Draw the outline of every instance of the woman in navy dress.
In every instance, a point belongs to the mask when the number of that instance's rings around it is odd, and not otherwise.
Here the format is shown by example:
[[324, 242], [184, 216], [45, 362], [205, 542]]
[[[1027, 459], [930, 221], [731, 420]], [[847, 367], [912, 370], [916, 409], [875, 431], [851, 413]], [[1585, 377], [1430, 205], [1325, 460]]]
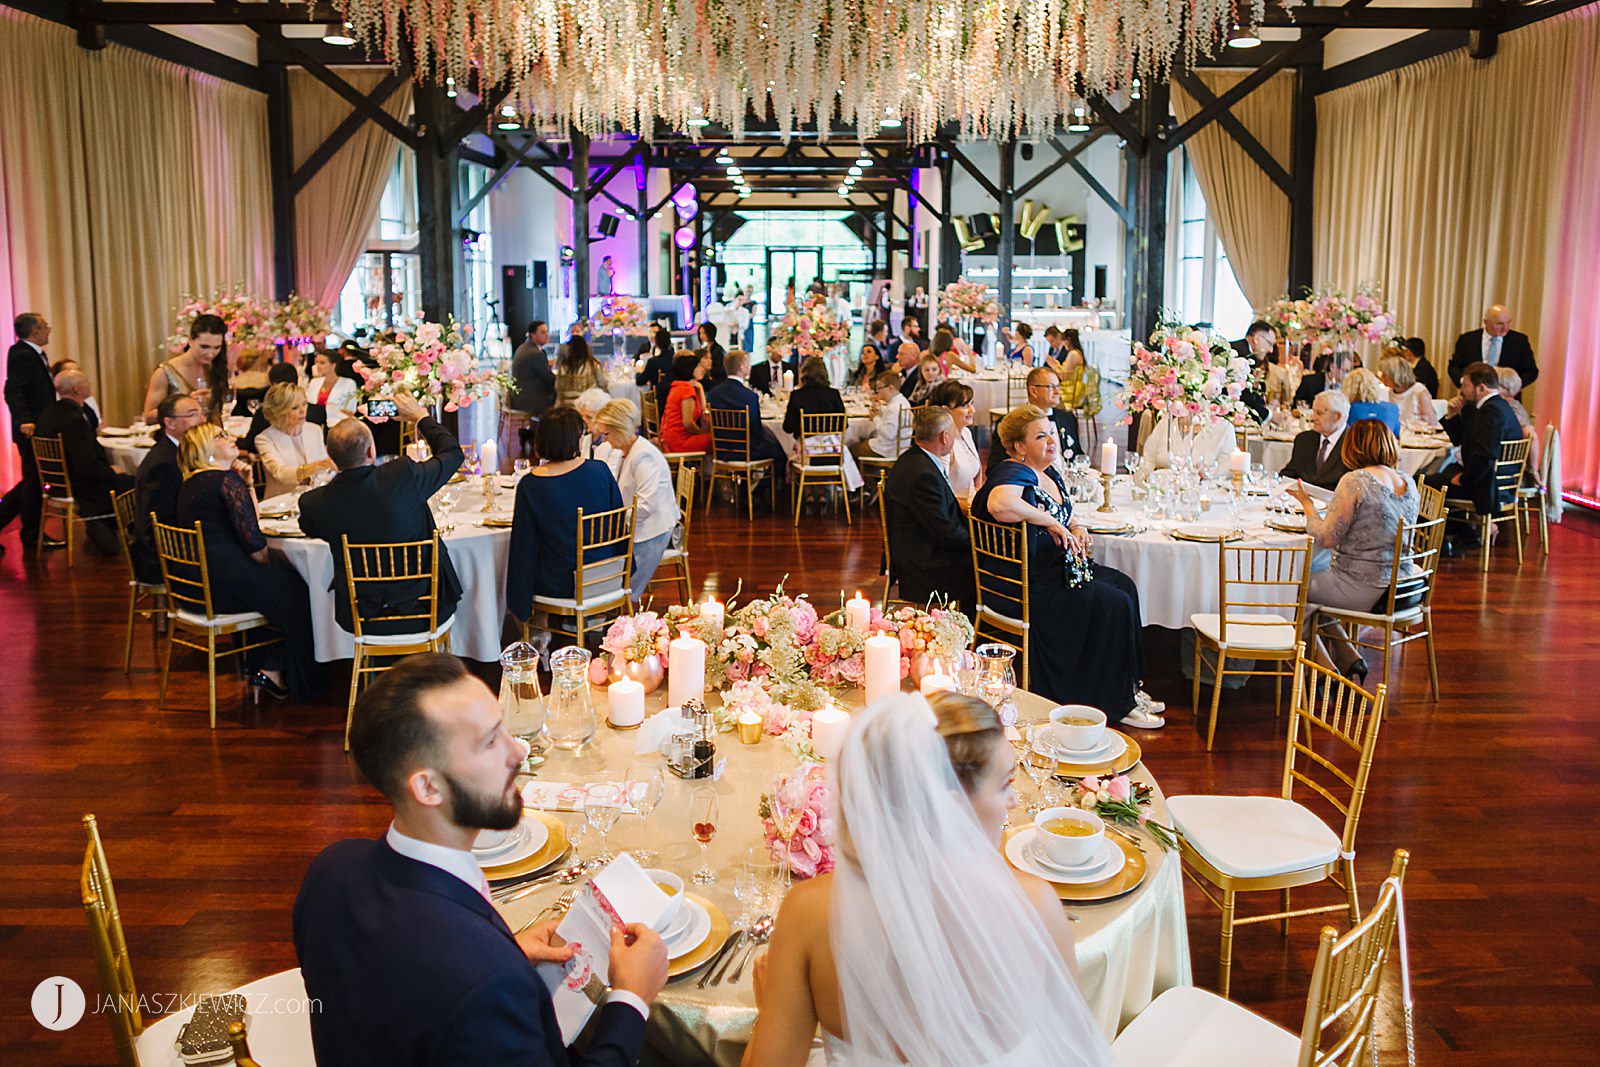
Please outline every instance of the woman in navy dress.
[[[1004, 417], [998, 429], [999, 443], [1010, 457], [995, 467], [972, 503], [972, 516], [988, 521], [1026, 524], [1030, 585], [1029, 689], [1060, 703], [1080, 703], [1102, 709], [1110, 719], [1145, 728], [1162, 725], [1156, 713], [1161, 707], [1139, 690], [1145, 668], [1138, 597], [1133, 581], [1119, 571], [1094, 563], [1089, 557], [1089, 534], [1072, 523], [1072, 505], [1061, 476], [1052, 466], [1058, 447], [1045, 410], [1024, 404]], [[999, 613], [1021, 615], [1020, 607], [992, 604]]]
[[[535, 447], [541, 463], [520, 480], [516, 491], [507, 575], [507, 607], [522, 622], [531, 618], [535, 596], [571, 600], [575, 592], [577, 513], [580, 507], [587, 516], [621, 507], [625, 504], [610, 468], [603, 461], [581, 458], [578, 445], [584, 430], [584, 420], [574, 408], [562, 406], [547, 411], [535, 428]], [[614, 548], [605, 555], [595, 555], [595, 559], [622, 554]]]

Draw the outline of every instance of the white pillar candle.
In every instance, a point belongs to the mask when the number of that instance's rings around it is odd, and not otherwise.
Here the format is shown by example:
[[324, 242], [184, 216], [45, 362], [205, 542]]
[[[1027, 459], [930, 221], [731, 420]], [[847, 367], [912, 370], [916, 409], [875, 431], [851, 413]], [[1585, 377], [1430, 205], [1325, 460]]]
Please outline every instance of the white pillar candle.
[[496, 441], [490, 440], [482, 443], [479, 450], [481, 472], [485, 474], [493, 474], [498, 473], [499, 465], [498, 447]]
[[811, 722], [812, 749], [823, 759], [833, 758], [839, 752], [850, 723], [850, 716], [841, 709], [834, 707], [825, 707], [814, 713]]
[[929, 674], [922, 678], [920, 684], [920, 691], [922, 695], [926, 696], [938, 691], [952, 691], [956, 689], [956, 685], [954, 679], [947, 675], [941, 674]]
[[706, 645], [686, 630], [669, 645], [668, 704], [680, 707], [686, 700], [704, 698]]
[[1113, 441], [1106, 441], [1101, 444], [1100, 469], [1103, 474], [1115, 476], [1117, 463], [1117, 444]]
[[1231, 473], [1247, 474], [1250, 464], [1250, 457], [1248, 452], [1240, 450], [1233, 450], [1229, 458], [1229, 469]]
[[720, 630], [724, 625], [725, 617], [725, 606], [713, 598], [702, 603], [699, 610], [700, 618]]
[[845, 605], [845, 616], [847, 628], [858, 633], [865, 633], [870, 625], [871, 615], [871, 605], [858, 590], [854, 597], [847, 601]]
[[783, 386], [786, 390], [793, 388], [795, 379], [793, 370], [784, 370], [782, 378]]
[[897, 636], [881, 634], [865, 640], [865, 687], [866, 703], [869, 705], [900, 690], [900, 642]]
[[612, 726], [622, 728], [638, 726], [643, 721], [645, 692], [641, 683], [627, 678], [623, 678], [609, 685], [608, 694], [609, 720]]

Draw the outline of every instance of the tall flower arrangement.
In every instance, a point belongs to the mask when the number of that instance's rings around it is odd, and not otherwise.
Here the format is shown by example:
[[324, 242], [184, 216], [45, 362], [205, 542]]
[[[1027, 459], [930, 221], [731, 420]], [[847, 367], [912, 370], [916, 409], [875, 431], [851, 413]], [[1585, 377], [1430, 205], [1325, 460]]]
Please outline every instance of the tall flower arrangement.
[[174, 355], [183, 352], [189, 343], [189, 332], [196, 318], [202, 315], [214, 315], [222, 319], [228, 329], [227, 339], [230, 344], [241, 347], [251, 347], [271, 342], [265, 336], [263, 327], [270, 317], [269, 308], [239, 289], [217, 291], [207, 297], [188, 297], [179, 308], [172, 334], [167, 339], [165, 345], [167, 351]]
[[595, 328], [610, 331], [637, 332], [644, 324], [644, 312], [639, 303], [630, 297], [623, 295], [612, 295], [603, 300], [594, 323]]
[[1394, 339], [1398, 333], [1395, 314], [1385, 303], [1381, 291], [1374, 285], [1361, 285], [1352, 297], [1337, 289], [1309, 290], [1299, 299], [1282, 296], [1261, 312], [1261, 317], [1292, 342], [1312, 341], [1331, 348], [1348, 348], [1362, 342], [1383, 345]]
[[1240, 399], [1250, 374], [1249, 362], [1238, 355], [1221, 335], [1209, 329], [1163, 321], [1151, 335], [1149, 345], [1135, 343], [1127, 383], [1117, 400], [1119, 406], [1130, 411], [1149, 411], [1193, 418], [1208, 423], [1220, 418], [1237, 423], [1250, 418], [1249, 410]]
[[364, 381], [359, 391], [363, 399], [387, 396], [399, 391], [409, 393], [425, 404], [442, 401], [445, 411], [457, 410], [499, 392], [509, 392], [513, 387], [507, 375], [480, 365], [467, 339], [468, 328], [456, 322], [452, 315], [444, 324], [422, 321], [384, 336], [371, 347], [368, 358], [353, 365]]
[[802, 359], [824, 354], [849, 343], [849, 324], [838, 321], [823, 295], [813, 294], [799, 306], [788, 310], [771, 332], [768, 343], [794, 349]]
[[939, 293], [938, 308], [941, 317], [953, 320], [965, 318], [991, 323], [997, 321], [1000, 311], [998, 303], [990, 298], [986, 284], [959, 279], [944, 286]]
[[331, 330], [330, 311], [307, 297], [292, 293], [288, 299], [269, 305], [261, 331], [276, 344], [321, 344]]

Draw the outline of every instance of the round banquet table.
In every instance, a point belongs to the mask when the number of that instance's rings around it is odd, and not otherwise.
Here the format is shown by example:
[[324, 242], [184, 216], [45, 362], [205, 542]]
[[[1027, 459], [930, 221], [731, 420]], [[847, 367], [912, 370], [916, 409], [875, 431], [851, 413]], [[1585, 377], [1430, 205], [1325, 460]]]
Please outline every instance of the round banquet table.
[[[1175, 853], [1166, 853], [1140, 830], [1149, 867], [1144, 882], [1132, 892], [1108, 902], [1068, 904], [1086, 1000], [1108, 1040], [1165, 989], [1192, 983], [1180, 866]], [[579, 753], [552, 751], [537, 775], [538, 781], [576, 783], [623, 779], [629, 762], [644, 761], [663, 767], [666, 793], [644, 827], [636, 815], [620, 819], [608, 837], [613, 853], [647, 846], [658, 853], [656, 864], [686, 877], [698, 864], [698, 848], [690, 837], [688, 804], [692, 784], [672, 775], [660, 754], [635, 755], [637, 731], [617, 731], [601, 723], [595, 742]], [[756, 1015], [752, 985], [753, 965], [738, 980], [697, 988], [702, 969], [671, 980], [658, 999], [650, 1016], [648, 1043], [670, 1063], [736, 1065], [752, 1033]], [[796, 763], [779, 739], [765, 735], [756, 746], [741, 745], [733, 733], [718, 734], [717, 758], [726, 762], [719, 781], [719, 832], [709, 847], [709, 862], [719, 875], [716, 884], [689, 888], [722, 908], [733, 922], [741, 909], [731, 890], [743, 850], [761, 843], [758, 798]], [[512, 930], [533, 918], [564, 889], [551, 884], [500, 908]], [[1043, 721], [1053, 704], [1042, 697], [1019, 691], [1015, 695], [1022, 721]], [[1164, 797], [1156, 786], [1150, 810], [1158, 822], [1169, 823]], [[862, 707], [862, 690], [842, 693], [840, 701], [851, 711]], [[647, 714], [664, 708], [666, 687], [647, 697]], [[606, 697], [604, 689], [590, 689], [597, 715], [604, 719]], [[577, 850], [585, 858], [599, 850], [592, 830]], [[1157, 785], [1141, 762], [1130, 773], [1135, 781]], [[560, 813], [570, 832], [579, 825], [580, 814]], [[1019, 776], [1020, 798], [1031, 798], [1032, 786]], [[1014, 824], [1029, 821], [1021, 805], [1011, 814]]]
[[153, 438], [146, 436], [99, 436], [97, 440], [106, 454], [108, 460], [112, 467], [121, 472], [132, 476], [136, 475], [144, 457], [153, 447]]
[[[1087, 525], [1093, 536], [1093, 554], [1096, 561], [1127, 574], [1138, 588], [1143, 625], [1178, 629], [1189, 627], [1191, 614], [1218, 611], [1220, 555], [1217, 542], [1185, 541], [1170, 536], [1172, 529], [1187, 525], [1231, 525], [1225, 486], [1208, 489], [1213, 504], [1195, 524], [1146, 520], [1142, 503], [1135, 502], [1127, 478], [1119, 477], [1113, 487], [1111, 514], [1098, 512], [1096, 502], [1074, 504], [1074, 519]], [[1266, 528], [1266, 496], [1247, 497], [1240, 518], [1245, 540], [1229, 542], [1236, 545], [1290, 545], [1303, 541], [1305, 535]], [[1096, 532], [1096, 527], [1132, 523], [1136, 532], [1117, 534]], [[1285, 605], [1292, 600], [1285, 594]]]
[[[481, 521], [492, 517], [510, 524], [515, 480], [502, 474], [493, 516], [482, 511], [483, 497], [476, 480], [458, 484], [463, 492], [451, 516], [455, 529], [440, 529], [463, 588], [450, 635], [450, 652], [480, 662], [497, 662], [502, 649], [502, 623], [506, 613], [505, 575], [510, 545], [510, 526], [484, 527]], [[330, 589], [334, 576], [333, 552], [326, 542], [301, 535], [281, 536], [282, 530], [298, 531], [297, 514], [281, 519], [261, 518], [262, 527], [271, 547], [280, 550], [308, 584], [316, 660], [326, 662], [354, 657], [353, 637], [335, 619], [335, 596], [346, 596], [345, 589]], [[285, 497], [262, 501], [262, 508]]]
[[[786, 454], [793, 454], [796, 440], [784, 430], [783, 423], [786, 406], [773, 401], [762, 400], [762, 422], [772, 433]], [[847, 430], [847, 439], [851, 439], [867, 430], [872, 424], [870, 412], [866, 407], [851, 397], [846, 399], [846, 413], [849, 419]]]
[[[1440, 436], [1419, 435], [1406, 430], [1401, 437], [1401, 451], [1400, 468], [1415, 479], [1423, 472], [1434, 468], [1450, 454], [1451, 446], [1447, 438]], [[1248, 439], [1252, 462], [1260, 462], [1267, 471], [1280, 471], [1289, 463], [1292, 452], [1293, 436], [1255, 437]]]

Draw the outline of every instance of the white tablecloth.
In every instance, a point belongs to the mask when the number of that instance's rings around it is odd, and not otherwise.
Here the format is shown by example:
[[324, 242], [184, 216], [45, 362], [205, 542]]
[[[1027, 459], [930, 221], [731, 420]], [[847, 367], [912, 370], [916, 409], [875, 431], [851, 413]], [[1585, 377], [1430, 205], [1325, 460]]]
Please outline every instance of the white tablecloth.
[[112, 437], [102, 436], [97, 439], [107, 456], [108, 460], [115, 469], [131, 476], [136, 474], [143, 459], [153, 446], [153, 439], [145, 437]]
[[[979, 426], [988, 427], [990, 410], [1006, 408], [1008, 400], [1008, 377], [999, 371], [988, 371], [976, 376], [957, 375], [957, 379], [972, 388], [974, 392], [973, 402]], [[1011, 395], [1018, 404], [1026, 399], [1026, 367], [1016, 374], [1016, 384], [1010, 388]]]
[[[1177, 856], [1146, 840], [1148, 873], [1141, 887], [1121, 898], [1101, 903], [1069, 905], [1086, 999], [1107, 1039], [1166, 989], [1192, 983], [1181, 874]], [[740, 980], [697, 989], [698, 971], [670, 982], [657, 1001], [651, 1019], [652, 1039], [672, 1061], [690, 1062], [707, 1055], [724, 1067], [737, 1064], [756, 1021], [749, 965]], [[720, 810], [719, 830], [709, 849], [709, 862], [718, 872], [717, 884], [690, 889], [713, 901], [735, 920], [740, 908], [731, 891], [742, 850], [759, 843], [758, 800], [795, 762], [777, 738], [765, 737], [755, 746], [740, 745], [733, 733], [717, 735], [718, 758], [726, 757], [726, 769], [717, 784]], [[553, 752], [538, 775], [546, 781], [585, 782], [621, 777], [629, 763], [640, 759], [663, 765], [662, 757], [634, 755], [635, 732], [620, 732], [601, 725], [595, 744], [580, 753]], [[686, 877], [699, 859], [688, 833], [690, 784], [666, 773], [666, 794], [648, 822], [649, 847], [660, 852], [659, 865]], [[531, 918], [563, 889], [552, 885], [501, 909], [513, 930]], [[641, 820], [628, 816], [609, 833], [613, 852], [641, 847]], [[1043, 720], [1052, 703], [1030, 693], [1015, 694], [1023, 721]], [[1159, 822], [1170, 821], [1158, 787], [1151, 812]], [[665, 685], [647, 699], [647, 714], [665, 706]], [[849, 689], [840, 696], [846, 707], [860, 708], [863, 692]], [[603, 720], [605, 691], [592, 689], [592, 702]], [[1131, 772], [1135, 780], [1156, 785], [1142, 763]], [[579, 853], [585, 857], [597, 851], [592, 830]], [[1031, 786], [1022, 781], [1023, 801], [1032, 799]], [[1020, 808], [1011, 815], [1019, 824], [1029, 818]], [[577, 814], [562, 814], [569, 827], [577, 825]]]
[[[465, 489], [454, 513], [455, 528], [443, 537], [463, 588], [450, 635], [451, 651], [456, 655], [482, 662], [497, 662], [502, 649], [501, 632], [506, 610], [505, 575], [509, 553], [510, 529], [481, 527], [483, 497], [475, 485]], [[335, 621], [335, 597], [347, 595], [344, 589], [329, 589], [334, 576], [333, 554], [324, 541], [302, 537], [274, 537], [269, 534], [269, 546], [280, 549], [308, 584], [317, 660], [325, 662], [353, 658], [353, 637]], [[514, 493], [510, 477], [503, 477], [497, 503], [497, 513], [509, 519]]]
[[[1424, 439], [1414, 438], [1406, 434], [1402, 439], [1400, 468], [1415, 479], [1423, 471], [1431, 469], [1450, 454], [1450, 446], [1446, 443], [1424, 443]], [[1249, 448], [1253, 462], [1260, 462], [1267, 471], [1280, 471], [1289, 463], [1292, 452], [1292, 439], [1287, 440], [1250, 437]]]

